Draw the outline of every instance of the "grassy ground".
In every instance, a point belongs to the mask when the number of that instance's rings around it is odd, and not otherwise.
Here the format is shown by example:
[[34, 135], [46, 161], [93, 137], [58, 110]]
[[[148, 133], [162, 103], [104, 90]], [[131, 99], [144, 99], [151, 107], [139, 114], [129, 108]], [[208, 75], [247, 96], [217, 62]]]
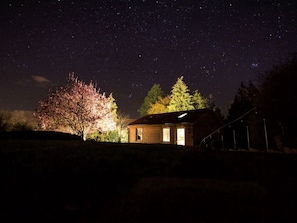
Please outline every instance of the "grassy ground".
[[250, 221], [254, 222], [275, 221], [297, 221], [297, 192], [297, 156], [277, 153], [224, 152], [220, 151], [202, 152], [195, 148], [161, 145], [121, 144], [113, 144], [89, 142], [83, 142], [75, 140], [1, 140], [0, 141], [0, 222], [12, 221], [34, 222], [185, 222]]

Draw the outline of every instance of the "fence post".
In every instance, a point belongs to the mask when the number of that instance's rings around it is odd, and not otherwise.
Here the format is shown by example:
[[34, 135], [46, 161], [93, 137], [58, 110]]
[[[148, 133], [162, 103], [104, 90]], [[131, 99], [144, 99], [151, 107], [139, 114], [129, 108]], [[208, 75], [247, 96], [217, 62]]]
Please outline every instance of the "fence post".
[[233, 130], [233, 138], [234, 146], [234, 150], [236, 150], [236, 141], [235, 134], [235, 130]]
[[249, 134], [249, 130], [248, 126], [246, 126], [247, 132], [247, 140], [248, 146], [248, 150], [250, 150], [250, 143]]
[[266, 152], [268, 152], [268, 139], [267, 134], [266, 123], [265, 118], [263, 118], [264, 126], [265, 139], [266, 145]]

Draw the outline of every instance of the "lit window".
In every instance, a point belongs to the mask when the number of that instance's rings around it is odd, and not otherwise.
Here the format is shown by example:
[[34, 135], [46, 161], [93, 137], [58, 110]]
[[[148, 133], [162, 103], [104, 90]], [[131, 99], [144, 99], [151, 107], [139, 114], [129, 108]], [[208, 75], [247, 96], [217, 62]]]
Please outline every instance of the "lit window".
[[143, 138], [143, 131], [142, 130], [144, 129], [140, 128], [136, 128], [136, 141], [141, 141]]
[[185, 128], [177, 128], [177, 145], [185, 145]]
[[170, 128], [163, 128], [163, 142], [170, 142]]

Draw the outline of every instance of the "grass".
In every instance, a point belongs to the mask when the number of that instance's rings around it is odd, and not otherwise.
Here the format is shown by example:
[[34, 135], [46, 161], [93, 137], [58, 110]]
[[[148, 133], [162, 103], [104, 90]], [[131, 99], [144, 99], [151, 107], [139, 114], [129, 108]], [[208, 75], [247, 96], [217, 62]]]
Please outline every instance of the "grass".
[[296, 195], [297, 177], [297, 155], [270, 153], [228, 152], [218, 151], [203, 152], [194, 147], [182, 147], [170, 145], [152, 145], [85, 142], [74, 140], [2, 140], [0, 142], [0, 176], [1, 180], [0, 189], [0, 221], [45, 222], [164, 222], [173, 221], [177, 222], [218, 221], [297, 221]]

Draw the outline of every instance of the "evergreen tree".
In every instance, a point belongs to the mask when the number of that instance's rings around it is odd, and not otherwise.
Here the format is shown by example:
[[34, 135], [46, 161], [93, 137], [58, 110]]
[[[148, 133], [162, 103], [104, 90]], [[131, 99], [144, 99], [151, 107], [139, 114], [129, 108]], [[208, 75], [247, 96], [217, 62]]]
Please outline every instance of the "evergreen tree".
[[118, 121], [118, 117], [117, 113], [118, 115], [117, 111], [118, 107], [115, 100], [113, 96], [113, 93], [110, 93], [109, 98], [108, 96], [108, 100], [111, 104], [111, 112], [115, 122], [116, 122]]
[[[230, 147], [234, 146], [233, 138], [233, 134], [237, 135], [236, 136], [236, 148], [244, 148], [248, 149], [247, 132], [247, 128], [249, 131], [249, 136], [250, 146], [259, 148], [264, 146], [262, 144], [264, 138], [262, 128], [263, 124], [263, 120], [253, 112], [250, 113], [231, 125], [224, 131], [225, 135], [225, 141], [228, 145]], [[250, 80], [247, 86], [242, 82], [239, 87], [229, 110], [227, 118], [227, 122], [231, 122], [237, 119], [255, 107], [256, 100], [260, 92]]]
[[192, 103], [194, 107], [194, 109], [202, 109], [207, 108], [209, 107], [208, 100], [208, 99], [203, 97], [198, 91], [199, 90], [195, 90], [193, 93], [192, 98]]
[[246, 86], [242, 81], [240, 87], [237, 91], [237, 93], [231, 106], [229, 110], [228, 119], [228, 121], [231, 121], [237, 118], [254, 107], [255, 107], [256, 100], [259, 95], [259, 92], [255, 85], [250, 81], [249, 82], [248, 86]]
[[173, 86], [171, 91], [170, 102], [168, 106], [168, 110], [169, 112], [182, 111], [189, 110], [193, 110], [194, 108], [192, 101], [192, 95], [191, 95], [187, 85], [183, 82], [183, 76], [181, 76], [181, 77], [177, 79], [177, 81]]
[[148, 114], [148, 110], [150, 109], [151, 104], [153, 104], [157, 101], [159, 97], [163, 97], [164, 94], [160, 86], [160, 84], [154, 84], [150, 90], [148, 91], [147, 95], [144, 99], [144, 101], [139, 110], [140, 111], [140, 115], [141, 117]]

